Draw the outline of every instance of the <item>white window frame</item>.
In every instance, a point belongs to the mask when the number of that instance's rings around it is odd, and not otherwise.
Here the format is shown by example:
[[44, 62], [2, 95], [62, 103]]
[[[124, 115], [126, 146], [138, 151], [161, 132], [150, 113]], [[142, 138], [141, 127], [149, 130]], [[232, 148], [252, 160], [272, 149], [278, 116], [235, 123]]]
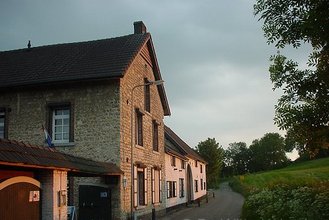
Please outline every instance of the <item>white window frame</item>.
[[[62, 107], [64, 108], [54, 108], [52, 114], [52, 139], [53, 143], [69, 143], [70, 141], [70, 119], [71, 109], [67, 107]], [[55, 120], [60, 120], [62, 124], [61, 126], [57, 126], [55, 122], [57, 121]], [[59, 133], [61, 134], [62, 138], [60, 139], [56, 139], [56, 134], [60, 134]], [[62, 113], [61, 115], [56, 115], [56, 111], [62, 111]], [[61, 131], [56, 131], [56, 127], [61, 128]], [[64, 134], [66, 133], [68, 134], [67, 138], [64, 139]], [[68, 131], [66, 132], [64, 132], [64, 127], [67, 127]], [[64, 122], [67, 118], [68, 124], [66, 124], [68, 125], [64, 124]], [[68, 111], [68, 114], [63, 114], [66, 111]]]

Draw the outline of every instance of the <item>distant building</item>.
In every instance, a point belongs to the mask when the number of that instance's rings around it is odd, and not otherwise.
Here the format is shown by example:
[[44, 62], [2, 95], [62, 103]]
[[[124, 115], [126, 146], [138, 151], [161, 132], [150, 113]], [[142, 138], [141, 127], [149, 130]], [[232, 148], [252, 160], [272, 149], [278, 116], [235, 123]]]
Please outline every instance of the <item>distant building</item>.
[[[152, 208], [159, 212], [164, 211], [166, 207], [165, 177], [164, 116], [170, 115], [170, 110], [163, 84], [153, 85], [149, 82], [162, 80], [151, 36], [142, 22], [134, 22], [134, 34], [109, 39], [34, 47], [24, 49], [0, 52], [0, 138], [22, 141], [40, 145], [44, 144], [44, 135], [41, 129], [43, 124], [48, 131], [56, 150], [69, 154], [94, 160], [114, 164], [123, 171], [123, 175], [110, 175], [86, 177], [68, 176], [68, 204], [76, 207], [79, 219], [92, 219], [95, 215], [113, 219], [125, 219], [131, 215], [131, 209], [138, 216], [151, 215]], [[200, 194], [192, 193], [192, 199]], [[133, 142], [133, 157], [130, 156]], [[135, 184], [131, 192], [132, 181]]]
[[206, 185], [206, 161], [195, 151], [188, 146], [177, 134], [172, 131], [169, 127], [165, 126], [165, 150], [166, 178], [167, 194], [166, 207], [168, 208], [191, 202], [196, 200], [206, 195], [207, 194]]

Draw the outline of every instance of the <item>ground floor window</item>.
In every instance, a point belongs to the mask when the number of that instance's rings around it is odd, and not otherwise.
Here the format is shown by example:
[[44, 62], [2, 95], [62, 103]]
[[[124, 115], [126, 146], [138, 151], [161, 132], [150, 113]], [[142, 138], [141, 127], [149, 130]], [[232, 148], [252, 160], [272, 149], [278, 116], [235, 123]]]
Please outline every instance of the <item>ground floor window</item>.
[[134, 166], [134, 205], [135, 207], [139, 206], [143, 206], [147, 205], [147, 168], [142, 168], [138, 166]]
[[184, 187], [184, 180], [185, 179], [181, 178], [179, 180], [179, 192], [180, 198], [183, 198], [185, 196]]
[[167, 181], [167, 198], [170, 198], [177, 197], [177, 182], [175, 181]]
[[198, 192], [198, 180], [193, 181], [195, 182], [195, 192]]

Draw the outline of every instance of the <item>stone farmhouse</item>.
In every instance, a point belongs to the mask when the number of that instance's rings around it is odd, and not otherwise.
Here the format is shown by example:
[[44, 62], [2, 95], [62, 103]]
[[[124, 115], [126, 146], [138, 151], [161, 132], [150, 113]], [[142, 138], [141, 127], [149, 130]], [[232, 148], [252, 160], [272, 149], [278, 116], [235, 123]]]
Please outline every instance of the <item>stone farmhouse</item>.
[[196, 201], [207, 195], [206, 184], [206, 168], [207, 162], [196, 152], [192, 149], [173, 131], [169, 127], [165, 126], [165, 158], [166, 172], [167, 198], [166, 205], [167, 209], [171, 209], [181, 205], [184, 205], [192, 201]]
[[[126, 218], [150, 219], [153, 213], [165, 214], [167, 208], [198, 199], [206, 193], [205, 161], [172, 131], [164, 125], [164, 117], [171, 114], [151, 35], [142, 21], [134, 22], [134, 34], [107, 39], [74, 43], [59, 44], [35, 47], [29, 43], [27, 48], [0, 52], [0, 191], [10, 185], [2, 183], [14, 177], [14, 182], [22, 180], [33, 184], [33, 191], [40, 191], [40, 203], [41, 219], [67, 219], [65, 210], [68, 206], [73, 207], [79, 219], [128, 219]], [[52, 140], [52, 146], [48, 147], [44, 137], [47, 131]], [[62, 158], [63, 162], [59, 164], [55, 162], [56, 158]], [[7, 155], [10, 146], [16, 150]], [[178, 167], [178, 160], [183, 161], [183, 167]], [[184, 196], [178, 197], [177, 186], [181, 187], [179, 193]], [[8, 175], [12, 170], [14, 175]]]

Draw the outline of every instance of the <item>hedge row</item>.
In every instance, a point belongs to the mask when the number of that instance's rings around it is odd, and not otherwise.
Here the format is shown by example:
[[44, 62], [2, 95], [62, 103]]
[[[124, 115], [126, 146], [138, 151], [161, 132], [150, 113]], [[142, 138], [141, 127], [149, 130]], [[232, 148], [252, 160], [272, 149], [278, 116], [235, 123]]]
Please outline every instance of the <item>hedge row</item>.
[[244, 204], [242, 216], [243, 219], [253, 219], [251, 220], [260, 219], [309, 219], [316, 220], [329, 219], [329, 182], [319, 182], [311, 186], [303, 186], [295, 187], [284, 185], [279, 185], [264, 189], [260, 191], [249, 194]]

